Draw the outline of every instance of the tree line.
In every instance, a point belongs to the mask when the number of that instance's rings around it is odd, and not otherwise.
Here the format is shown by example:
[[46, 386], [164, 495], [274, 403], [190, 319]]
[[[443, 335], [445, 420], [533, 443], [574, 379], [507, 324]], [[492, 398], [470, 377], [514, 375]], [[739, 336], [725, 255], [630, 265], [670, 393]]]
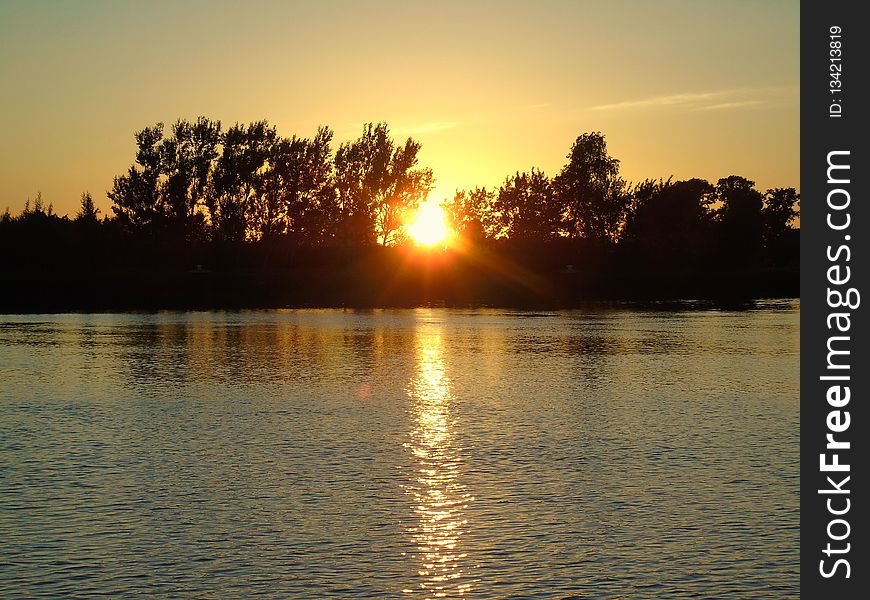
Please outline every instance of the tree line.
[[[135, 132], [136, 152], [133, 165], [115, 179], [108, 193], [113, 215], [100, 219], [89, 192], [82, 195], [80, 210], [73, 220], [57, 216], [40, 198], [15, 218], [7, 210], [0, 220], [0, 232], [14, 246], [13, 239], [66, 235], [104, 236], [187, 245], [217, 244], [236, 247], [255, 245], [334, 248], [400, 245], [407, 240], [404, 225], [433, 189], [434, 172], [419, 166], [420, 143], [409, 137], [403, 142], [394, 140], [386, 123], [365, 124], [360, 137], [333, 148], [334, 131], [321, 126], [312, 137], [283, 137], [266, 120], [223, 128], [220, 122], [202, 117], [192, 121], [180, 119], [167, 130], [162, 123]], [[561, 170], [553, 178], [536, 168], [510, 175], [498, 188], [460, 190], [442, 203], [455, 230], [470, 243], [497, 247], [501, 245], [614, 248], [637, 264], [658, 267], [696, 268], [701, 264], [745, 265], [779, 253], [799, 212], [799, 195], [794, 188], [756, 189], [753, 181], [734, 175], [716, 181], [662, 179], [631, 183], [621, 177], [619, 160], [609, 155], [604, 134], [590, 131], [577, 137]], [[75, 234], [64, 233], [65, 223], [75, 223]]]
[[220, 123], [202, 117], [193, 122], [178, 120], [167, 134], [161, 122], [136, 133], [137, 159], [124, 175], [116, 177], [108, 196], [119, 225], [129, 233], [178, 237], [189, 240], [252, 241], [288, 237], [305, 244], [320, 245], [340, 240], [363, 244], [391, 245], [399, 241], [404, 219], [432, 190], [433, 171], [417, 167], [420, 144], [410, 138], [401, 145], [392, 140], [386, 123], [366, 124], [359, 139], [341, 144], [334, 153], [331, 147], [334, 131], [321, 126], [313, 137], [280, 137], [275, 127], [263, 120], [248, 125], [236, 124], [223, 132]]

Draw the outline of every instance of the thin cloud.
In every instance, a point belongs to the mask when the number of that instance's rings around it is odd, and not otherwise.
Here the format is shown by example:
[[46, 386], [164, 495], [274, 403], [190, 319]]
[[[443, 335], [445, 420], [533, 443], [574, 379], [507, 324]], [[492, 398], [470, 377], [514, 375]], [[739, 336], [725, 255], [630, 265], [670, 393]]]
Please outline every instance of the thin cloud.
[[592, 107], [592, 110], [599, 110], [606, 111], [627, 109], [648, 108], [694, 105], [702, 102], [714, 100], [723, 96], [724, 92], [708, 92], [706, 93], [689, 93], [659, 96], [637, 100], [614, 103], [596, 106]]
[[744, 97], [750, 93], [756, 93], [746, 90], [725, 90], [717, 91], [666, 95], [594, 106], [591, 110], [606, 111], [675, 108], [697, 111], [712, 110], [727, 110], [759, 105], [764, 102], [757, 99], [740, 99], [740, 95]]
[[739, 101], [722, 103], [709, 106], [705, 106], [695, 109], [704, 111], [713, 110], [725, 110], [753, 106], [757, 106], [764, 103], [760, 100], [748, 100], [746, 101]]

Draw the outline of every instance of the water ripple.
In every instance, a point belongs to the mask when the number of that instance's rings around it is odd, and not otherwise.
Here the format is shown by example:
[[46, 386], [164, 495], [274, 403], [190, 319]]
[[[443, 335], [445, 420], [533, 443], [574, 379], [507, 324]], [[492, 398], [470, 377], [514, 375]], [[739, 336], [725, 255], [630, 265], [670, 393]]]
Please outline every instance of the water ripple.
[[736, 312], [630, 309], [526, 315], [500, 311], [273, 311], [0, 317], [0, 594], [3, 598], [112, 597], [597, 598], [798, 598], [799, 585], [799, 303]]

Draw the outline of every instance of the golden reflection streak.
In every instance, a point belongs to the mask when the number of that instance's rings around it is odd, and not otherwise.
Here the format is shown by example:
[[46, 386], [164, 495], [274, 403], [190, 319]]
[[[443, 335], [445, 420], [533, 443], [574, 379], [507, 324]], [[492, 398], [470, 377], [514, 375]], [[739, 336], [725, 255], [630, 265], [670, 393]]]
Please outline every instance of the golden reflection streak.
[[415, 425], [410, 434], [411, 441], [404, 446], [411, 451], [416, 463], [416, 473], [405, 489], [411, 495], [417, 523], [408, 529], [417, 547], [417, 572], [420, 578], [417, 590], [405, 589], [406, 594], [421, 593], [424, 598], [459, 597], [471, 591], [466, 564], [467, 555], [461, 551], [460, 539], [466, 529], [467, 522], [463, 513], [472, 498], [461, 481], [461, 449], [456, 442], [453, 431], [455, 423], [449, 414], [453, 399], [443, 359], [442, 333], [436, 324], [422, 324], [418, 330], [416, 342], [417, 376], [411, 382], [408, 392], [414, 402], [411, 409]]

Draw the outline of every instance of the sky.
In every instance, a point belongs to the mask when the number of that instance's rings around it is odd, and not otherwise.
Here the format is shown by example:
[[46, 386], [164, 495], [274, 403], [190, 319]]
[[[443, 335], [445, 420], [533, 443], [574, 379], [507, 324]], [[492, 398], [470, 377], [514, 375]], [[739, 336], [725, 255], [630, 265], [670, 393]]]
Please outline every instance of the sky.
[[515, 1], [363, 2], [341, 1], [201, 1], [167, 2], [0, 0], [0, 212], [8, 205], [14, 215], [38, 194], [60, 214], [75, 214], [82, 191], [90, 191], [103, 214], [111, 214], [107, 193], [115, 175], [123, 174], [135, 159], [134, 132], [152, 124], [205, 115], [229, 125], [267, 119], [284, 135], [312, 136], [321, 123], [335, 130], [335, 144], [360, 136], [363, 122], [387, 121], [397, 141], [410, 136], [421, 142], [420, 162], [435, 171], [435, 197], [451, 196], [456, 188], [500, 185], [507, 175], [537, 167], [553, 177], [562, 168], [574, 139], [584, 132], [601, 131], [627, 180], [700, 177], [712, 181], [735, 173], [756, 181], [760, 188], [799, 187], [799, 6], [798, 0]]

